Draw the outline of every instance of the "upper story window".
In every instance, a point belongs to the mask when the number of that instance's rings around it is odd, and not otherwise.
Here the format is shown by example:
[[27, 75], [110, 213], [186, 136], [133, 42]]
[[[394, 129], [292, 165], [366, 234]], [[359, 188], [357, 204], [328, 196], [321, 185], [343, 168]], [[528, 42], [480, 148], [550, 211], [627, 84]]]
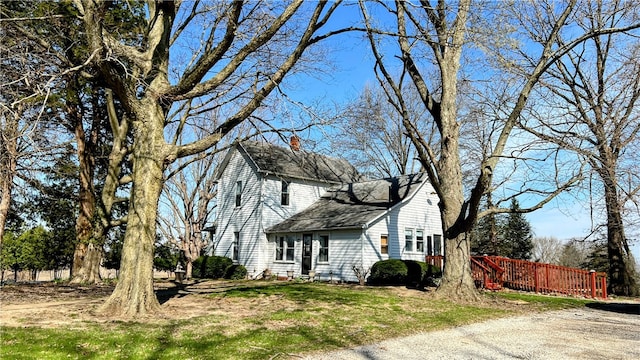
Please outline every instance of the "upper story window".
[[420, 229], [416, 229], [416, 251], [420, 252], [424, 252], [424, 234], [423, 230]]
[[241, 206], [242, 200], [242, 181], [237, 181], [236, 185], [235, 200], [235, 206], [237, 207]]
[[405, 251], [414, 251], [413, 242], [413, 229], [405, 229]]
[[281, 205], [285, 206], [289, 205], [290, 199], [289, 188], [289, 184], [286, 180], [282, 180], [281, 185]]
[[328, 262], [329, 260], [329, 236], [327, 235], [320, 235], [319, 238], [319, 249], [318, 262]]

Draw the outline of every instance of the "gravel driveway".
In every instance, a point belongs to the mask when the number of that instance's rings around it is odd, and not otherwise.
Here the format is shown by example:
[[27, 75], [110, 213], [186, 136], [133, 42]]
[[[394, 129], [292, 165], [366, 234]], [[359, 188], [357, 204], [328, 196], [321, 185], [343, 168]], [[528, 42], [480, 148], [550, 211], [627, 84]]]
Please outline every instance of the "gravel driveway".
[[306, 359], [400, 359], [404, 360], [419, 359], [577, 359], [581, 360], [600, 359], [640, 359], [640, 303], [614, 303], [598, 304], [588, 308], [564, 310], [495, 320], [407, 337], [388, 340], [377, 344], [311, 356]]

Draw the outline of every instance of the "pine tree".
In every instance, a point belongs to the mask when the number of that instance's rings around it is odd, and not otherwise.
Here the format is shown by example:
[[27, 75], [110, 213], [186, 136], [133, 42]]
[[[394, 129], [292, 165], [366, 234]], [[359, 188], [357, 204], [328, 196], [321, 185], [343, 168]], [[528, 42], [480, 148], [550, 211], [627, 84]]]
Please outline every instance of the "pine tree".
[[[500, 230], [502, 226], [503, 219], [499, 216], [493, 213], [479, 219], [474, 227], [471, 244], [471, 250], [472, 254], [481, 255], [487, 255], [506, 256], [503, 238]], [[487, 195], [486, 208], [489, 208], [493, 206], [490, 193]]]
[[531, 256], [533, 248], [533, 238], [530, 224], [526, 219], [523, 214], [518, 212], [520, 208], [517, 200], [512, 198], [511, 207], [511, 212], [507, 217], [506, 221], [502, 230], [504, 240], [504, 244], [507, 250], [505, 256], [515, 259], [529, 260]]

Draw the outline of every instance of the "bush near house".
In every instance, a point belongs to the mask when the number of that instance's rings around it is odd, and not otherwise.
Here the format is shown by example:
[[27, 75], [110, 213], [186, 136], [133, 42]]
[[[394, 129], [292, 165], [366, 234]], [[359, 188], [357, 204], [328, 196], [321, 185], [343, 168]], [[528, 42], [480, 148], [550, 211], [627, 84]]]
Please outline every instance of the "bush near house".
[[237, 264], [233, 264], [233, 262], [230, 258], [218, 256], [202, 256], [194, 261], [193, 265], [192, 276], [198, 278], [221, 279], [219, 278], [238, 280], [245, 279], [247, 275], [247, 271], [245, 267]]
[[404, 285], [416, 287], [421, 286], [430, 278], [437, 277], [440, 273], [440, 268], [430, 265], [428, 265], [424, 262], [409, 260], [389, 259], [376, 262], [371, 269], [371, 273], [368, 279], [368, 283], [372, 285]]
[[235, 264], [228, 268], [226, 273], [225, 275], [225, 279], [238, 280], [246, 279], [247, 277], [247, 269], [243, 265]]

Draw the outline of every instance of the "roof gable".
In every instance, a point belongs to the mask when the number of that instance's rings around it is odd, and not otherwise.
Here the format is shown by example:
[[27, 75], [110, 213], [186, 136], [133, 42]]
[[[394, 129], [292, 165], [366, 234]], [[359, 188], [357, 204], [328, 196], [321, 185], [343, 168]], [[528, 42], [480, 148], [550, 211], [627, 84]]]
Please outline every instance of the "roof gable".
[[[334, 158], [300, 150], [296, 151], [266, 143], [251, 141], [246, 141], [238, 144], [234, 147], [244, 153], [256, 167], [258, 172], [288, 178], [302, 179], [334, 184], [349, 183], [362, 179], [359, 173], [350, 163], [343, 159]], [[226, 166], [225, 161], [216, 177], [220, 177]]]
[[308, 231], [363, 228], [369, 223], [385, 213], [389, 209], [411, 198], [426, 181], [427, 177], [424, 173], [343, 185], [329, 189], [322, 198], [305, 210], [266, 230], [267, 233]]

